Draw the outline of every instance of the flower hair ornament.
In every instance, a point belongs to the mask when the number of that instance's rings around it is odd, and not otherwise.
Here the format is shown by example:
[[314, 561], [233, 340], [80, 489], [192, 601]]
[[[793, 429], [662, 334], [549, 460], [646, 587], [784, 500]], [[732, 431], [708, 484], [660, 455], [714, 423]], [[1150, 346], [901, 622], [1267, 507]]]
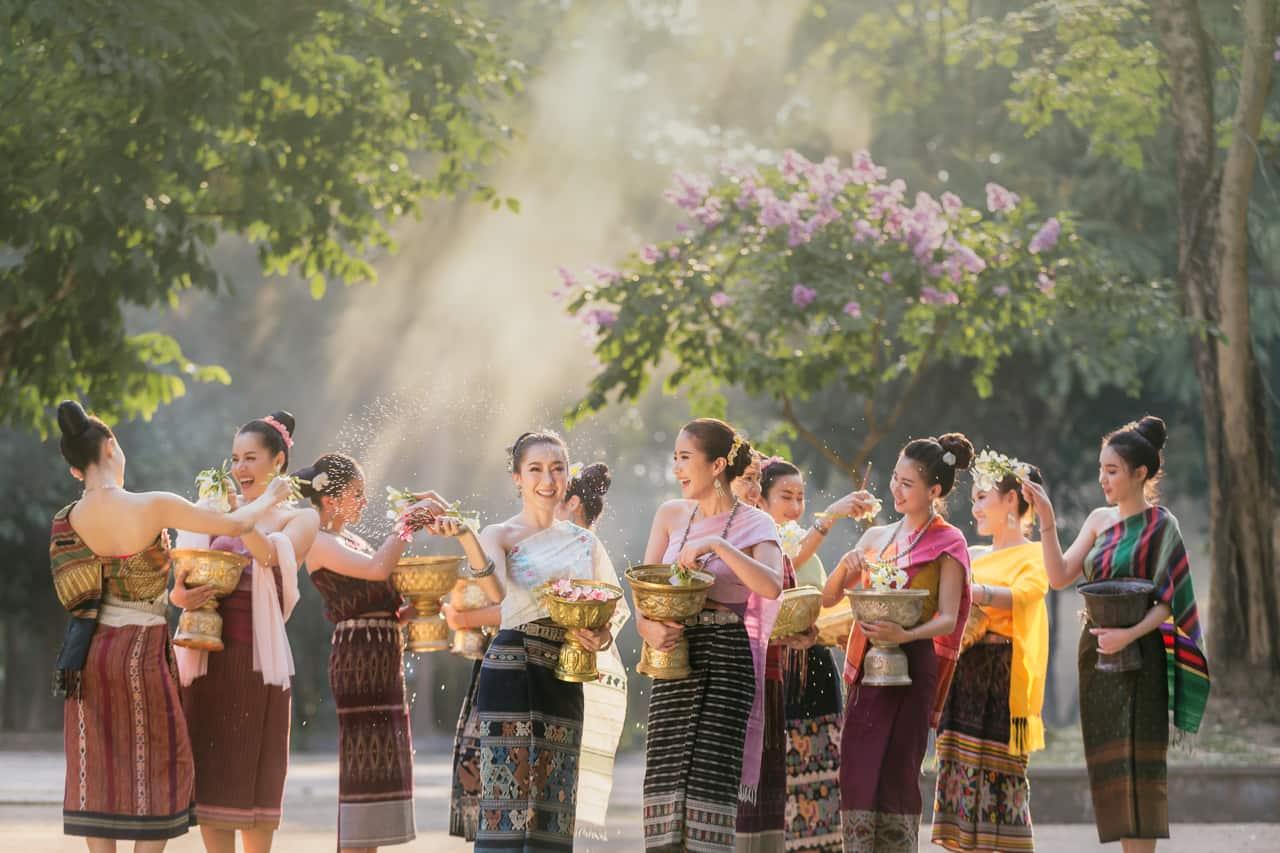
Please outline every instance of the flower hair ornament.
[[286, 448], [292, 449], [294, 443], [286, 426], [271, 415], [268, 415], [260, 419], [277, 431], [281, 436]]
[[953, 467], [957, 464], [957, 459], [954, 453], [947, 451], [942, 455], [942, 461], [949, 466]]
[[786, 460], [779, 456], [774, 455], [763, 459], [760, 463], [760, 470], [762, 474], [766, 470], [771, 466], [777, 463], [785, 462]]
[[570, 465], [568, 474], [571, 480], [575, 480], [580, 477], [584, 467], [582, 462], [577, 462]]
[[329, 484], [329, 477], [327, 472], [321, 471], [311, 479], [310, 484], [313, 490], [318, 493], [323, 493]]
[[732, 465], [736, 457], [743, 444], [743, 439], [739, 434], [735, 433], [730, 451], [728, 453], [726, 459], [728, 464]]
[[1020, 482], [1028, 480], [1031, 472], [1031, 466], [1015, 458], [988, 449], [979, 453], [973, 467], [972, 474], [975, 486], [982, 491], [992, 491], [1009, 476]]

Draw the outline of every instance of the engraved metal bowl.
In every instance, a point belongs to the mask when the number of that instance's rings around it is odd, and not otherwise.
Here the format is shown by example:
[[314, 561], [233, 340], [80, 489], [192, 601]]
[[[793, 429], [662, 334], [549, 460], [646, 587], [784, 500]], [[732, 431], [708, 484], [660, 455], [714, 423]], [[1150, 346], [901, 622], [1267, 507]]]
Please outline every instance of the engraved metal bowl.
[[780, 596], [781, 606], [771, 635], [773, 639], [807, 632], [814, 624], [821, 610], [822, 592], [813, 586], [802, 586], [784, 590]]
[[[920, 623], [924, 605], [930, 591], [923, 589], [888, 590], [858, 589], [845, 592], [858, 622], [885, 621], [895, 623], [906, 630]], [[897, 644], [871, 640], [872, 646], [863, 663], [864, 675], [861, 683], [870, 686], [905, 686], [911, 683], [906, 655]]]
[[189, 587], [210, 586], [215, 594], [201, 608], [182, 611], [173, 640], [174, 645], [206, 651], [221, 651], [225, 648], [221, 635], [223, 618], [217, 613], [218, 600], [231, 594], [238, 586], [242, 573], [251, 561], [247, 556], [227, 551], [207, 549], [183, 549], [171, 550], [175, 575], [184, 575], [184, 584]]
[[[611, 596], [607, 601], [572, 601], [559, 597], [545, 586], [540, 597], [552, 621], [562, 628], [571, 629], [575, 628], [596, 630], [605, 627], [612, 617], [623, 594], [621, 589], [614, 585], [596, 581], [572, 580], [573, 585], [606, 590]], [[595, 682], [599, 677], [596, 661], [596, 653], [583, 647], [573, 635], [566, 633], [560, 652], [555, 675], [561, 680], [578, 683]]]
[[447, 624], [440, 612], [442, 600], [452, 590], [458, 579], [458, 571], [463, 558], [458, 556], [402, 557], [391, 577], [393, 587], [413, 604], [417, 615], [406, 624], [407, 650], [415, 653], [441, 651], [449, 649], [449, 636]]
[[[632, 590], [636, 608], [646, 619], [679, 622], [697, 615], [704, 606], [707, 593], [714, 583], [714, 576], [705, 572], [693, 571], [688, 583], [679, 586], [670, 584], [671, 565], [649, 565], [636, 566], [626, 572], [626, 578]], [[682, 636], [671, 651], [663, 652], [644, 644], [637, 671], [656, 679], [679, 679], [691, 676], [688, 641]]]

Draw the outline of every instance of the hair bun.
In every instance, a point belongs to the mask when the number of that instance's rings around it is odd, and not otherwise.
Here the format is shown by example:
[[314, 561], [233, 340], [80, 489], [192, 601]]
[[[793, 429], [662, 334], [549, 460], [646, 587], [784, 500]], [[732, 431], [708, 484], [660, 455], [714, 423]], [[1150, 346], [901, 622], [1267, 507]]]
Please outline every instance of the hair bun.
[[64, 400], [59, 405], [57, 411], [57, 420], [61, 434], [68, 438], [76, 438], [83, 434], [89, 429], [91, 422], [85, 410], [79, 402], [72, 400]]
[[584, 491], [590, 494], [602, 496], [608, 493], [612, 483], [611, 473], [607, 465], [603, 463], [593, 463], [584, 467], [577, 477], [583, 484]]
[[296, 431], [296, 424], [295, 417], [288, 411], [281, 410], [272, 413], [270, 417], [282, 424], [288, 432], [291, 439], [295, 437]]
[[1146, 415], [1140, 419], [1133, 429], [1152, 445], [1158, 451], [1162, 450], [1167, 440], [1167, 430], [1165, 422], [1161, 418], [1151, 415]]
[[297, 478], [298, 489], [304, 498], [310, 500], [321, 493], [313, 486], [312, 482], [321, 471], [318, 465], [312, 465], [293, 472], [292, 476]]
[[954, 455], [955, 459], [954, 469], [959, 470], [968, 470], [974, 458], [974, 447], [968, 438], [962, 433], [949, 433], [939, 437], [938, 441], [945, 451]]

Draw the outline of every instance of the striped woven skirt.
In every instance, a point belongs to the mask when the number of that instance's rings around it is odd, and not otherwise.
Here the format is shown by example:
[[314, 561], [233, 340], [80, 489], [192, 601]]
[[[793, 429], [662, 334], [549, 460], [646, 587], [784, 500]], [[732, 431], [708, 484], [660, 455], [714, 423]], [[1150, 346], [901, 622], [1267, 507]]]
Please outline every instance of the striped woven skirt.
[[1097, 641], [1087, 628], [1081, 634], [1078, 657], [1082, 734], [1099, 839], [1102, 844], [1126, 838], [1168, 838], [1167, 776], [1168, 712], [1166, 656], [1159, 630], [1137, 640], [1142, 657], [1142, 668], [1131, 673], [1108, 673], [1096, 671]]
[[582, 685], [558, 680], [554, 674], [564, 631], [537, 622], [514, 629], [502, 629], [491, 643], [482, 662], [475, 705], [478, 720], [480, 785], [475, 851], [521, 851], [525, 853], [550, 853], [573, 850], [578, 771], [583, 715]]
[[407, 843], [415, 838], [412, 744], [402, 661], [404, 643], [398, 622], [389, 618], [356, 618], [335, 625], [329, 662], [329, 682], [337, 709], [339, 725], [339, 788], [338, 835], [340, 848], [360, 848]]
[[480, 746], [479, 735], [480, 730], [476, 704], [482, 662], [476, 661], [470, 685], [461, 707], [454, 740], [449, 830], [450, 835], [462, 838], [470, 842], [475, 841], [479, 818], [479, 798], [480, 786], [479, 763]]
[[839, 853], [841, 847], [839, 775], [841, 718], [843, 706], [840, 675], [830, 648], [814, 645], [804, 652], [804, 662], [798, 671], [787, 672], [787, 739], [786, 768], [787, 792], [785, 849], [791, 853]]
[[201, 825], [221, 829], [245, 830], [278, 828], [281, 819], [284, 784], [287, 770], [290, 728], [291, 692], [263, 682], [261, 673], [254, 670], [250, 593], [242, 588], [218, 603], [223, 620], [224, 650], [209, 653], [207, 674], [181, 689], [183, 710], [186, 716], [195, 763], [196, 816]]
[[692, 625], [684, 628], [693, 675], [683, 680], [654, 680], [648, 713], [644, 791], [644, 828], [646, 849], [664, 851], [733, 851], [746, 729], [754, 698], [755, 674], [747, 632], [741, 623]]
[[91, 640], [78, 694], [64, 702], [64, 743], [66, 758], [64, 805], [64, 831], [67, 835], [132, 840], [162, 840], [184, 835], [192, 824], [193, 759], [174, 674], [166, 625], [110, 627], [99, 625]]
[[959, 660], [939, 726], [936, 747], [938, 769], [932, 832], [932, 842], [953, 851], [987, 850], [1026, 851], [1034, 850], [1026, 756], [1009, 755], [1010, 724], [1009, 695], [1013, 645], [978, 643], [963, 653]]
[[922, 802], [919, 786], [920, 769], [926, 752], [939, 666], [932, 639], [909, 642], [900, 647], [908, 658], [911, 686], [868, 686], [859, 682], [852, 687], [842, 731], [840, 780], [843, 844], [845, 853], [916, 853]]

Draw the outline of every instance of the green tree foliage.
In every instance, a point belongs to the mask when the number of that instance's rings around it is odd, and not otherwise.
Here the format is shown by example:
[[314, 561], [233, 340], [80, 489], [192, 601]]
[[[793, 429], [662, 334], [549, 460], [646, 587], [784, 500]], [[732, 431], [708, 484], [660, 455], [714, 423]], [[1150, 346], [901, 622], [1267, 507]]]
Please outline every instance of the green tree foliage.
[[5, 115], [0, 141], [0, 423], [43, 426], [46, 406], [64, 396], [88, 397], [105, 416], [145, 416], [184, 391], [184, 381], [230, 381], [221, 368], [193, 364], [174, 339], [158, 333], [128, 334], [126, 309], [175, 303], [187, 288], [217, 289], [221, 282], [207, 251], [221, 233], [242, 234], [256, 245], [264, 272], [301, 272], [318, 298], [328, 282], [374, 279], [369, 253], [394, 248], [388, 226], [416, 210], [422, 197], [470, 196], [516, 207], [484, 182], [481, 168], [498, 154], [506, 132], [496, 106], [519, 89], [521, 68], [505, 59], [502, 40], [463, 0], [429, 3], [370, 0], [268, 3], [137, 0], [114, 4], [1, 1], [0, 99]]
[[[919, 402], [914, 393], [927, 371], [941, 364], [964, 365], [978, 395], [989, 396], [994, 371], [1022, 340], [1054, 335], [1070, 349], [1072, 335], [1088, 330], [1075, 365], [1085, 372], [1103, 370], [1116, 385], [1137, 381], [1129, 343], [1172, 322], [1166, 289], [1114, 275], [1083, 249], [1069, 217], [1041, 217], [1032, 203], [993, 183], [986, 187], [985, 214], [948, 192], [937, 198], [922, 192], [908, 202], [906, 185], [862, 153], [846, 168], [833, 157], [816, 164], [789, 150], [775, 167], [729, 171], [717, 180], [681, 174], [667, 197], [690, 217], [681, 236], [631, 255], [619, 270], [589, 269], [585, 283], [565, 274], [573, 296], [566, 308], [596, 330], [600, 368], [574, 417], [603, 408], [610, 400], [638, 398], [655, 370], [671, 366], [665, 388], [712, 392], [731, 387], [774, 400], [789, 427], [845, 472], [860, 467], [910, 406]], [[846, 397], [862, 405], [863, 428], [852, 456], [831, 447], [803, 423], [795, 406], [816, 395]]]

